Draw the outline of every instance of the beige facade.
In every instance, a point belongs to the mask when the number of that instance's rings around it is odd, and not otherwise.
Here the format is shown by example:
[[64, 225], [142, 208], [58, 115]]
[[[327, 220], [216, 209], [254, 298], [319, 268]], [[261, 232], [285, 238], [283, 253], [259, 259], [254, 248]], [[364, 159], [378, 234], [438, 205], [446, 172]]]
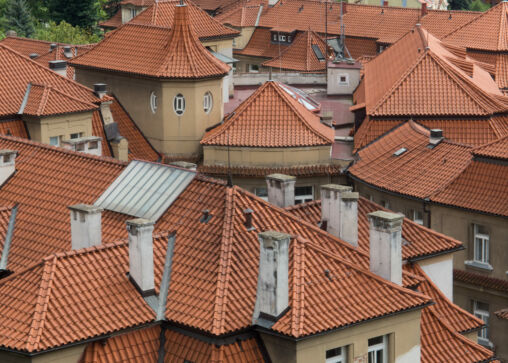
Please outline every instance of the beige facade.
[[240, 31], [240, 35], [236, 38], [233, 41], [233, 48], [236, 49], [241, 49], [245, 48], [250, 40], [256, 28], [256, 27], [253, 26], [240, 28], [241, 27], [234, 27], [230, 26], [233, 28]]
[[29, 134], [32, 140], [48, 144], [50, 143], [50, 138], [54, 137], [58, 137], [60, 141], [70, 139], [72, 135], [78, 134], [81, 137], [93, 136], [92, 125], [92, 116], [93, 112], [89, 111], [90, 112], [84, 112], [60, 115], [48, 117], [39, 117], [23, 116], [23, 119], [26, 123]]
[[86, 344], [81, 344], [75, 346], [48, 352], [33, 356], [29, 357], [15, 353], [12, 353], [4, 351], [0, 351], [0, 362], [5, 363], [77, 363], [81, 357], [86, 346]]
[[[178, 157], [194, 157], [200, 155], [201, 151], [199, 143], [207, 128], [220, 122], [223, 117], [223, 106], [222, 79], [218, 79], [191, 81], [173, 81], [143, 78], [99, 71], [77, 68], [76, 73], [76, 80], [85, 85], [91, 87], [96, 83], [106, 83], [109, 89], [119, 100], [154, 147], [160, 152], [167, 155]], [[177, 115], [174, 106], [175, 97], [179, 94], [183, 95], [185, 102], [185, 110], [181, 115]], [[212, 109], [207, 113], [204, 109], [204, 98], [207, 91], [212, 95]], [[152, 112], [151, 103], [152, 93], [156, 98], [157, 108]]]
[[342, 347], [347, 353], [346, 362], [350, 363], [357, 362], [368, 363], [369, 339], [383, 336], [387, 336], [386, 343], [388, 363], [412, 363], [420, 361], [420, 325], [421, 309], [367, 322], [354, 326], [311, 337], [295, 342], [266, 334], [261, 335], [269, 354], [273, 362], [289, 363], [326, 362], [326, 351]]

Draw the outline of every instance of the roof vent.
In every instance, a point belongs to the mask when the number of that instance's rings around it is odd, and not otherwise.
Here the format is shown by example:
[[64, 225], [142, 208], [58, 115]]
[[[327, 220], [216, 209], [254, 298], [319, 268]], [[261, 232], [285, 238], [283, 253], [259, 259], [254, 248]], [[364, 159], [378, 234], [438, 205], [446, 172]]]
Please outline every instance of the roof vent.
[[300, 5], [302, 6], [298, 9], [298, 12], [300, 12], [304, 9], [304, 5]]
[[212, 217], [212, 216], [209, 211], [209, 210], [206, 209], [202, 211], [202, 217], [200, 218], [200, 222], [205, 224], [209, 222]]
[[67, 75], [67, 62], [64, 60], [52, 60], [54, 61], [49, 61], [49, 68], [60, 75], [64, 77], [68, 76]]
[[57, 46], [57, 44], [55, 43], [51, 43], [50, 46], [50, 51], [53, 51]]
[[38, 57], [40, 55], [37, 53], [30, 53], [29, 56], [30, 59], [34, 59]]
[[430, 132], [429, 143], [428, 147], [430, 148], [434, 148], [435, 147], [444, 139], [442, 130], [440, 129], [431, 129]]
[[94, 85], [94, 91], [98, 97], [102, 99], [106, 94], [107, 92], [107, 85], [103, 83], [97, 83], [95, 84]]
[[72, 58], [73, 56], [73, 54], [70, 46], [64, 46], [64, 56], [67, 58]]
[[396, 151], [395, 151], [393, 155], [398, 157], [399, 156], [400, 156], [406, 152], [407, 150], [407, 148], [403, 147], [401, 148]]
[[245, 216], [244, 226], [246, 227], [247, 231], [251, 231], [255, 230], [255, 227], [253, 227], [252, 222], [252, 217], [253, 213], [254, 213], [252, 209], [245, 209], [243, 212]]

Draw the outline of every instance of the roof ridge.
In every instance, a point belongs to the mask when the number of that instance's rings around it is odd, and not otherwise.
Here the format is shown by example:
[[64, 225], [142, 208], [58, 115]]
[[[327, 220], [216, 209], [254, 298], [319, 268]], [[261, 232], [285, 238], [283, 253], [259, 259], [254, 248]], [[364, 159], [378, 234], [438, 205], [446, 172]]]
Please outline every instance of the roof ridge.
[[43, 114], [47, 104], [51, 90], [50, 88], [45, 86], [40, 86], [43, 88], [43, 92], [37, 109], [37, 113], [38, 115], [42, 115]]
[[[43, 258], [44, 262], [51, 260], [54, 258], [58, 259], [63, 258], [72, 257], [78, 255], [90, 254], [98, 252], [102, 250], [111, 249], [124, 246], [128, 244], [127, 239], [122, 239], [114, 242], [105, 243], [103, 244], [86, 248], [77, 249], [75, 250], [61, 251], [54, 253]], [[153, 234], [153, 239], [167, 236], [167, 234], [162, 233]]]
[[[303, 297], [305, 294], [305, 261], [306, 257], [305, 252], [305, 242], [302, 240], [300, 244], [299, 242], [300, 237], [297, 238], [297, 243], [293, 245], [293, 278], [292, 285], [293, 291], [291, 315], [292, 313], [291, 324], [291, 328], [293, 336], [300, 336], [303, 329], [304, 321], [302, 312], [304, 311], [305, 300]], [[297, 269], [296, 264], [297, 258], [299, 267], [298, 272]], [[300, 253], [295, 253], [297, 249]]]
[[[53, 278], [55, 271], [57, 258], [55, 256], [51, 261], [49, 260], [45, 261], [44, 268], [41, 277], [41, 281], [35, 305], [34, 312], [32, 319], [32, 323], [27, 337], [26, 347], [27, 351], [37, 350], [41, 338], [41, 334], [44, 327], [48, 304], [52, 289], [53, 282]], [[46, 288], [44, 285], [44, 277], [48, 276]], [[43, 310], [38, 312], [38, 305]], [[50, 262], [49, 267], [49, 271], [47, 271], [48, 266], [48, 262]]]
[[50, 96], [51, 92], [53, 92], [65, 97], [76, 102], [80, 103], [89, 107], [93, 107], [98, 110], [99, 106], [76, 97], [60, 90], [50, 85], [42, 83], [37, 83], [31, 82], [32, 86], [41, 87], [45, 88], [44, 89], [45, 99], [43, 95], [44, 102], [43, 106], [43, 110], [39, 111], [40, 115], [44, 111]]
[[[233, 242], [232, 243], [233, 234], [232, 236], [234, 213], [234, 188], [226, 187], [225, 206], [225, 215], [223, 221], [222, 237], [221, 239], [219, 261], [219, 268], [217, 274], [216, 294], [215, 295], [214, 310], [211, 331], [218, 335], [224, 333], [224, 325], [225, 321], [224, 317], [228, 294], [229, 281], [228, 277], [231, 269], [231, 257]], [[219, 323], [217, 327], [215, 321]]]
[[480, 150], [486, 148], [495, 144], [503, 141], [506, 139], [508, 139], [508, 134], [504, 136], [500, 136], [499, 138], [489, 142], [472, 148], [472, 153], [477, 152], [475, 151]]

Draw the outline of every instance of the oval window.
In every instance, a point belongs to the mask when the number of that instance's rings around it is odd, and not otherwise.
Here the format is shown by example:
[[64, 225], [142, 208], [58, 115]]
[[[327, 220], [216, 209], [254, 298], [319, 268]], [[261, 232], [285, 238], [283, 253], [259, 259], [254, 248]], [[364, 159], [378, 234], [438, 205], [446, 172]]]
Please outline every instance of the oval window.
[[211, 112], [213, 105], [213, 99], [212, 95], [209, 91], [205, 93], [203, 101], [203, 106], [204, 112], [208, 114], [209, 113]]
[[174, 103], [173, 104], [175, 113], [180, 116], [181, 115], [184, 113], [185, 109], [185, 99], [183, 95], [181, 94], [177, 94], [174, 99]]
[[157, 96], [155, 92], [151, 92], [150, 99], [150, 105], [152, 113], [156, 113], [157, 107]]

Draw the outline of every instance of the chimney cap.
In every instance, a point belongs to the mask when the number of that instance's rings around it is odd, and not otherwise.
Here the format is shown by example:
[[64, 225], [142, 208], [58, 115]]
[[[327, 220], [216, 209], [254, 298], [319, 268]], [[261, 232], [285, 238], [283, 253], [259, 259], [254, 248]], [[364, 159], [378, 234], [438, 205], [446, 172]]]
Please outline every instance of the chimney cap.
[[430, 137], [433, 138], [442, 138], [443, 136], [443, 131], [440, 129], [431, 129], [430, 132]]
[[359, 193], [357, 192], [345, 192], [341, 194], [341, 198], [346, 201], [357, 201], [359, 198]]
[[393, 213], [379, 210], [381, 211], [371, 212], [367, 215], [370, 223], [377, 229], [392, 231], [396, 230], [401, 229], [404, 216], [400, 214]]
[[128, 230], [130, 226], [135, 227], [153, 226], [154, 224], [154, 222], [150, 220], [142, 218], [138, 218], [134, 219], [128, 220], [126, 222]]
[[104, 83], [97, 83], [95, 84], [94, 85], [94, 91], [97, 92], [106, 92], [107, 85]]
[[272, 231], [268, 230], [270, 231], [259, 232], [258, 236], [260, 240], [263, 244], [265, 248], [273, 248], [273, 242], [278, 241], [282, 241], [286, 240], [291, 239], [291, 235], [290, 235], [286, 233], [276, 231]]
[[285, 182], [292, 181], [296, 181], [296, 178], [297, 177], [288, 175], [275, 173], [276, 174], [271, 174], [266, 176], [266, 179], [276, 180], [278, 181]]
[[75, 204], [77, 205], [72, 205], [67, 207], [71, 210], [89, 214], [95, 213], [99, 213], [103, 211], [103, 208], [92, 205], [84, 204]]
[[0, 152], [0, 156], [14, 154], [18, 155], [18, 151], [9, 149], [1, 149]]
[[352, 192], [352, 189], [354, 189], [350, 186], [335, 184], [327, 184], [321, 186], [321, 189], [334, 191], [341, 192]]
[[49, 61], [49, 68], [53, 70], [60, 69], [65, 69], [67, 66], [67, 61], [63, 60], [52, 60], [54, 61]]
[[40, 56], [39, 55], [38, 53], [30, 53], [29, 56], [30, 59], [34, 59]]

